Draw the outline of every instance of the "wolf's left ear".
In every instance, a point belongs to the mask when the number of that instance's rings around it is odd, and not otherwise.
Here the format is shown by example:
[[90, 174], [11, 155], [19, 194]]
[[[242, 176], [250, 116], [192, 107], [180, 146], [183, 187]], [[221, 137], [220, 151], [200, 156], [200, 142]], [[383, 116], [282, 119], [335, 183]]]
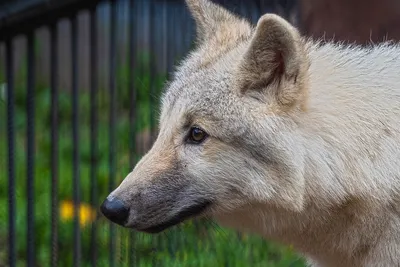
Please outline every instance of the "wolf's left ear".
[[253, 93], [257, 94], [259, 98], [269, 100], [274, 99], [279, 106], [291, 107], [305, 97], [306, 89], [308, 66], [308, 60], [305, 50], [305, 46], [298, 31], [292, 25], [282, 18], [273, 14], [265, 14], [259, 20], [255, 32], [242, 60], [239, 65], [237, 80], [238, 88], [242, 94], [249, 93]]
[[[249, 23], [230, 12], [226, 9], [208, 0], [187, 0], [185, 1], [196, 24], [197, 40], [201, 43], [205, 41], [209, 41], [211, 39], [216, 38], [219, 43], [218, 45], [229, 45], [249, 36], [251, 32], [251, 27]], [[218, 47], [213, 48], [218, 50]]]

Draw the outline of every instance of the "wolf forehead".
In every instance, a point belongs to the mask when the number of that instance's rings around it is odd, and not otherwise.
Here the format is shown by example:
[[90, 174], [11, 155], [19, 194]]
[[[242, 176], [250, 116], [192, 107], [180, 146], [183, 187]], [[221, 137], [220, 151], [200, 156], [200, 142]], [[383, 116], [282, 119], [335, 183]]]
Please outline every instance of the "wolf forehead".
[[[166, 89], [162, 97], [162, 112], [161, 117], [177, 115], [178, 114], [189, 117], [204, 116], [217, 119], [223, 116], [226, 118], [230, 115], [240, 116], [244, 107], [244, 103], [239, 103], [240, 97], [238, 93], [235, 89], [235, 73], [234, 64], [221, 64], [216, 63], [214, 66], [197, 70], [193, 68], [192, 72], [185, 70], [178, 71], [174, 79], [167, 84]], [[233, 63], [232, 60], [228, 60]]]

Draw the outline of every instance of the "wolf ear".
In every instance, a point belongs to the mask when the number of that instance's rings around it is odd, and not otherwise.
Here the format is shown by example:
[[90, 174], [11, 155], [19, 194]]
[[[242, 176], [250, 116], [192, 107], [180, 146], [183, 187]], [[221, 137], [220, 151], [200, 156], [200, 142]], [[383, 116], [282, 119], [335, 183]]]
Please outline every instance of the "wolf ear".
[[196, 24], [197, 40], [201, 43], [216, 36], [220, 41], [231, 42], [235, 42], [239, 39], [250, 35], [251, 31], [251, 26], [246, 20], [241, 19], [222, 7], [208, 0], [186, 0], [186, 3], [194, 19]]
[[277, 104], [282, 106], [292, 106], [305, 94], [308, 66], [308, 61], [305, 50], [305, 46], [298, 31], [284, 19], [274, 14], [266, 14], [259, 19], [256, 29], [248, 48], [242, 60], [239, 65], [238, 88], [242, 94], [250, 91], [257, 94], [258, 98], [271, 99], [275, 99]]

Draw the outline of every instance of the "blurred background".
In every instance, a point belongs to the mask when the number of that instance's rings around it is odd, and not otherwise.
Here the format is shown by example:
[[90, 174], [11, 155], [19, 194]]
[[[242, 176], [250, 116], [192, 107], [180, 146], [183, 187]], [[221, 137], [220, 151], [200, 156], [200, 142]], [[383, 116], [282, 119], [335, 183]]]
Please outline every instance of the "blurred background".
[[[290, 246], [284, 246], [222, 228], [209, 221], [194, 220], [155, 236], [140, 234], [113, 226], [99, 214], [98, 208], [101, 202], [121, 181], [150, 147], [157, 133], [157, 118], [160, 92], [176, 66], [193, 46], [194, 25], [183, 0], [0, 0], [0, 266], [238, 266], [305, 266], [303, 261]], [[262, 14], [269, 12], [281, 15], [295, 25], [306, 37], [367, 46], [387, 40], [398, 40], [400, 36], [400, 1], [391, 0], [214, 0], [219, 4], [255, 23]]]

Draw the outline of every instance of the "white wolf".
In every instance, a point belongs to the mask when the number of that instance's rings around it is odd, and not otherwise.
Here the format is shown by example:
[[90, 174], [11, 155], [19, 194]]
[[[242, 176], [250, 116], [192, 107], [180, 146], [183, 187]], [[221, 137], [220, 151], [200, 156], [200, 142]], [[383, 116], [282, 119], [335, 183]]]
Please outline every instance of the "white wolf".
[[112, 221], [139, 231], [158, 232], [194, 216], [210, 216], [222, 225], [259, 234], [269, 239], [292, 245], [316, 266], [352, 267], [363, 266], [400, 266], [400, 46], [391, 44], [382, 44], [366, 48], [317, 43], [303, 38], [295, 28], [277, 15], [267, 14], [261, 17], [255, 27], [208, 0], [186, 0], [197, 25], [197, 47], [180, 65], [163, 95], [159, 134], [153, 146], [132, 171], [102, 204], [102, 211]]

